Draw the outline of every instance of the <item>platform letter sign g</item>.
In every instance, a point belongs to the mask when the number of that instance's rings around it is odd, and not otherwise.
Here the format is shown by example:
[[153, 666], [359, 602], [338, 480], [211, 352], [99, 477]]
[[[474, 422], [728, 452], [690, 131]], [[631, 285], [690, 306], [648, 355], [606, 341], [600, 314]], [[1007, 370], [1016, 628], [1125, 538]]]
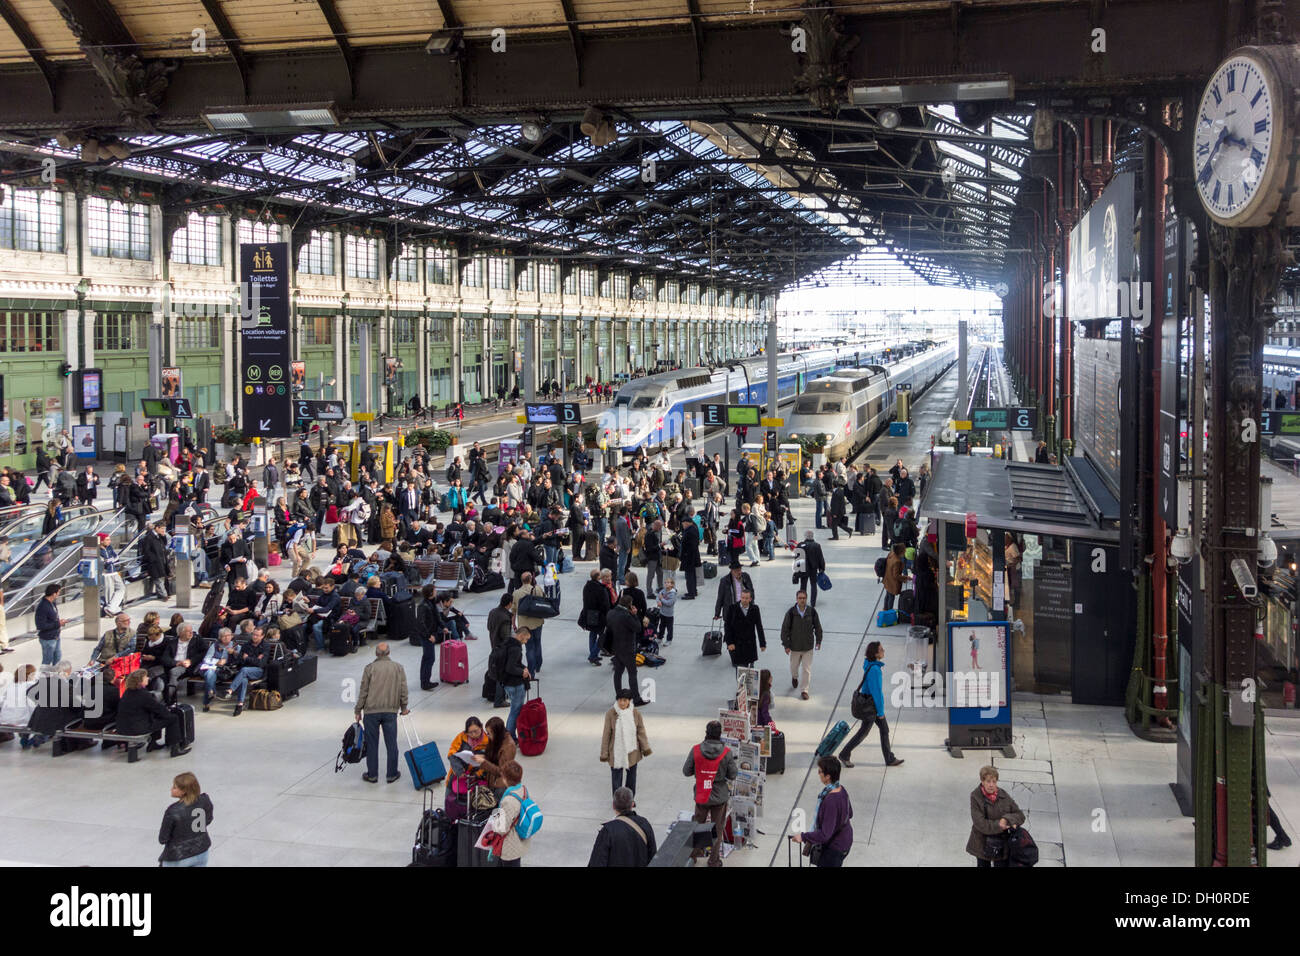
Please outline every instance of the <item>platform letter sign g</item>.
[[1106, 557], [1105, 550], [1100, 547], [1093, 547], [1091, 554], [1092, 559], [1091, 568], [1091, 573], [1106, 573]]
[[1017, 429], [1030, 429], [1029, 413], [1029, 409], [1025, 408], [1019, 408], [1015, 410], [1015, 423], [1013, 427]]

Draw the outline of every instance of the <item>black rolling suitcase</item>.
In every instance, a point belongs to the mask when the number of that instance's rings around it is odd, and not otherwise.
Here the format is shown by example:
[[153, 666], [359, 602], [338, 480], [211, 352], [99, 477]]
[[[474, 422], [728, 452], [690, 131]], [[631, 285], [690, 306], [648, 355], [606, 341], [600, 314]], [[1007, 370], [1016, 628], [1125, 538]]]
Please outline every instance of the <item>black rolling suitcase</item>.
[[500, 867], [501, 863], [500, 859], [495, 857], [489, 858], [487, 851], [474, 847], [486, 823], [486, 819], [476, 822], [469, 818], [456, 821], [456, 867]]
[[187, 746], [195, 742], [195, 711], [193, 705], [182, 703], [170, 705], [170, 710], [180, 718], [180, 746]]
[[328, 634], [328, 645], [329, 653], [333, 656], [344, 656], [354, 650], [351, 629], [345, 625], [333, 625]]
[[481, 695], [483, 699], [491, 702], [495, 702], [497, 693], [497, 681], [492, 677], [485, 674], [482, 686]]
[[702, 643], [702, 656], [721, 656], [724, 637], [720, 619], [714, 619], [714, 628], [705, 633]]
[[718, 571], [718, 564], [714, 562], [705, 561], [702, 566], [704, 579], [712, 579], [717, 577]]
[[455, 867], [457, 862], [456, 829], [442, 808], [434, 808], [434, 788], [424, 790], [424, 808], [413, 846], [411, 866], [438, 867]]
[[786, 742], [784, 734], [778, 731], [772, 732], [771, 753], [767, 759], [766, 768], [766, 774], [784, 774], [786, 758]]
[[289, 658], [271, 663], [268, 672], [268, 688], [279, 692], [284, 700], [298, 695], [301, 688], [315, 681], [317, 677], [318, 659], [314, 655], [295, 659]]
[[900, 592], [898, 599], [898, 611], [900, 615], [906, 614], [910, 620], [916, 609], [916, 605], [915, 592], [911, 590], [905, 590]]
[[600, 542], [598, 536], [595, 532], [587, 532], [583, 537], [580, 550], [580, 556], [579, 560], [586, 561], [594, 561], [598, 559]]
[[404, 635], [412, 635], [416, 633], [416, 619], [414, 602], [412, 597], [408, 596], [403, 599], [385, 599], [386, 633], [389, 637], [399, 639]]

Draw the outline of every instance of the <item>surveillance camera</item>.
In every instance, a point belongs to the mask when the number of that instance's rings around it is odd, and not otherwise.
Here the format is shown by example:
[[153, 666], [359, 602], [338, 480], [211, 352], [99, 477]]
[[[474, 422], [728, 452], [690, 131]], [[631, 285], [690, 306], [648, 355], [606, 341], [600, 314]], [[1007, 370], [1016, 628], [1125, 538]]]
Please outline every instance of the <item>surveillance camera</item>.
[[1247, 563], [1241, 558], [1234, 558], [1230, 565], [1233, 574], [1237, 585], [1243, 597], [1250, 599], [1256, 598], [1257, 592], [1257, 587]]
[[1269, 534], [1263, 534], [1259, 540], [1258, 553], [1258, 566], [1263, 569], [1267, 569], [1273, 567], [1277, 559], [1278, 551], [1276, 544]]
[[1178, 563], [1183, 564], [1189, 563], [1194, 555], [1194, 546], [1189, 533], [1184, 528], [1170, 540], [1170, 554]]

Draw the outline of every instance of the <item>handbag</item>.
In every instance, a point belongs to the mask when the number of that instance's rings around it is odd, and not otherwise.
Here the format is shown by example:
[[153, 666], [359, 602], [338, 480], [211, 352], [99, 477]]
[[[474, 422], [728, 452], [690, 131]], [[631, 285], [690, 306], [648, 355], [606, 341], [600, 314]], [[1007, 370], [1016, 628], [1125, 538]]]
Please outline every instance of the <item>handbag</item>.
[[822, 590], [830, 590], [832, 586], [831, 580], [824, 570], [818, 573], [817, 580], [818, 587]]
[[680, 566], [680, 558], [670, 555], [664, 555], [661, 559], [661, 566], [668, 571], [677, 571]]
[[991, 861], [1000, 861], [1006, 859], [1008, 854], [1008, 835], [1006, 831], [995, 835], [986, 835], [984, 843], [985, 857]]
[[289, 613], [281, 614], [277, 619], [277, 625], [282, 632], [287, 631], [300, 626], [303, 624], [302, 616], [293, 611]]
[[523, 617], [540, 618], [544, 619], [553, 617], [558, 614], [558, 610], [552, 602], [544, 597], [536, 595], [527, 595], [520, 599], [518, 607], [518, 614]]
[[470, 810], [483, 811], [496, 809], [498, 805], [497, 799], [492, 789], [485, 784], [477, 784], [470, 788], [468, 802]]

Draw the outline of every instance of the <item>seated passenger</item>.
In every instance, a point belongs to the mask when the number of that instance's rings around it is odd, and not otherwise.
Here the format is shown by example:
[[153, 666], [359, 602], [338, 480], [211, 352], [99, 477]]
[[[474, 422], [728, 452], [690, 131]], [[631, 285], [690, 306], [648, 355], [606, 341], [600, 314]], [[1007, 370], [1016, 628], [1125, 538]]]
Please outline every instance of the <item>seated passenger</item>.
[[[146, 750], [150, 752], [168, 747], [173, 758], [190, 752], [190, 748], [181, 744], [180, 717], [165, 706], [145, 688], [148, 678], [147, 672], [141, 669], [133, 672], [126, 679], [124, 692], [118, 707], [117, 732], [127, 735], [150, 734], [151, 738]], [[160, 731], [164, 734], [164, 744], [156, 740]]]
[[203, 677], [205, 684], [203, 703], [203, 711], [208, 712], [218, 681], [233, 679], [236, 653], [238, 648], [233, 641], [233, 632], [228, 628], [222, 627], [218, 634], [218, 639], [208, 647], [199, 666], [199, 670]]
[[261, 679], [265, 676], [270, 657], [270, 647], [265, 643], [263, 629], [255, 628], [249, 643], [240, 645], [234, 656], [234, 660], [239, 669], [225, 695], [226, 698], [235, 697], [236, 703], [233, 716], [241, 715], [250, 682]]
[[[7, 683], [0, 698], [0, 724], [27, 727], [35, 709], [35, 703], [31, 694], [36, 684], [37, 667], [31, 663], [17, 667], [12, 683]], [[20, 746], [24, 750], [38, 746], [48, 738], [40, 734], [19, 733]]]
[[136, 640], [136, 634], [131, 628], [131, 617], [124, 612], [116, 615], [114, 628], [104, 633], [92, 652], [88, 665], [106, 665], [114, 658], [134, 651]]

